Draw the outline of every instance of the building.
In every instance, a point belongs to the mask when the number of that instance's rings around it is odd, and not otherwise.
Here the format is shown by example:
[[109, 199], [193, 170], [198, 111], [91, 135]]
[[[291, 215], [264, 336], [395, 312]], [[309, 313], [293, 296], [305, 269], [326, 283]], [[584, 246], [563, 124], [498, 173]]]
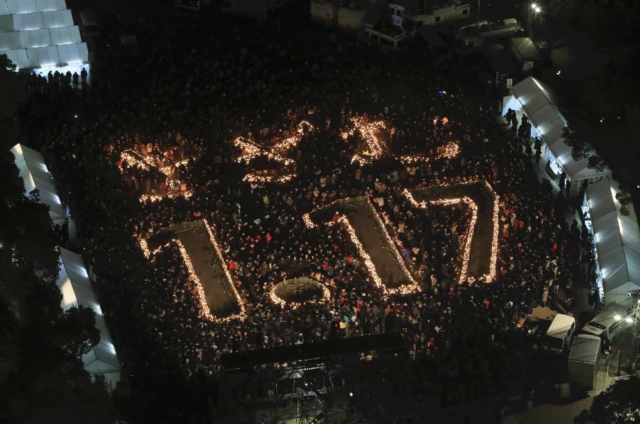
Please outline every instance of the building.
[[566, 120], [563, 115], [557, 99], [551, 89], [533, 77], [529, 77], [510, 88], [510, 94], [503, 98], [502, 114], [506, 115], [508, 108], [516, 111], [519, 121], [524, 113], [532, 124], [531, 138], [540, 137], [542, 141], [542, 158], [539, 164], [547, 173], [551, 179], [556, 180], [564, 172], [574, 187], [578, 188], [586, 180], [591, 184], [611, 177], [611, 170], [607, 169], [600, 171], [588, 167], [588, 159], [574, 160], [571, 153], [571, 148], [564, 142], [563, 131], [566, 125]]
[[80, 74], [84, 67], [89, 73], [89, 55], [87, 44], [82, 41], [79, 28], [74, 23], [71, 11], [66, 8], [65, 0], [0, 0], [0, 54], [6, 55], [16, 66], [18, 71], [33, 71], [46, 76], [49, 71], [53, 72], [58, 71], [62, 73], [71, 72]]

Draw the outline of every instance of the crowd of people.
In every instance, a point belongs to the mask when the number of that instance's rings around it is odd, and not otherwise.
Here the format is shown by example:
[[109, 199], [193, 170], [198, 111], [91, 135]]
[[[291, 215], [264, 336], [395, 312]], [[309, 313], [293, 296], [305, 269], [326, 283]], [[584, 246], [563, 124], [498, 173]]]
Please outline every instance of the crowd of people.
[[[445, 363], [472, 340], [486, 339], [505, 350], [521, 345], [527, 336], [522, 324], [534, 306], [548, 304], [554, 287], [568, 287], [585, 272], [580, 253], [591, 248], [579, 230], [565, 221], [563, 207], [533, 174], [530, 148], [523, 153], [521, 138], [497, 124], [497, 107], [476, 86], [473, 71], [451, 64], [442, 69], [424, 72], [425, 52], [380, 61], [376, 52], [358, 49], [354, 42], [300, 26], [265, 26], [257, 38], [255, 27], [221, 22], [217, 27], [184, 20], [166, 26], [152, 20], [138, 35], [141, 53], [134, 57], [104, 52], [103, 65], [91, 70], [91, 87], [78, 91], [65, 79], [51, 79], [45, 88], [34, 91], [22, 118], [25, 144], [42, 150], [63, 202], [69, 206], [83, 255], [90, 267], [121, 361], [135, 372], [131, 380], [148, 386], [179, 371], [186, 379], [202, 370], [215, 376], [221, 354], [386, 332], [401, 332], [413, 357]], [[401, 196], [401, 189], [472, 179], [486, 180], [500, 197], [500, 238], [496, 281], [458, 285], [461, 246], [469, 230], [466, 207], [415, 209]], [[205, 218], [213, 225], [225, 260], [247, 310], [246, 319], [205, 320], [196, 300], [196, 287], [175, 245], [147, 259], [139, 247], [139, 241], [175, 223]], [[344, 225], [306, 227], [302, 215], [341, 198], [368, 195], [396, 238], [405, 264], [422, 286], [418, 293], [393, 297], [376, 288]], [[233, 141], [240, 136], [266, 146], [288, 137], [303, 119], [313, 124], [290, 150], [296, 176], [284, 184], [242, 182], [247, 173], [261, 171], [259, 162], [239, 163]], [[294, 277], [309, 277], [326, 284], [332, 293], [328, 300], [316, 299], [295, 307], [275, 305], [268, 296], [275, 284]], [[352, 129], [351, 116], [386, 122], [388, 154], [364, 166], [350, 159], [363, 146], [361, 132], [342, 138], [341, 133]], [[155, 170], [170, 166], [170, 180], [179, 180], [186, 188], [166, 187], [165, 173], [128, 166], [125, 151], [145, 159], [152, 154]], [[497, 375], [505, 377], [504, 364], [489, 352], [475, 352], [491, 364], [482, 387], [491, 387]], [[436, 158], [437, 149], [455, 140], [461, 152], [453, 157]], [[190, 190], [191, 196], [161, 196], [171, 190]], [[160, 194], [156, 201], [140, 201], [141, 194]], [[409, 154], [419, 158], [408, 164], [398, 159]]]

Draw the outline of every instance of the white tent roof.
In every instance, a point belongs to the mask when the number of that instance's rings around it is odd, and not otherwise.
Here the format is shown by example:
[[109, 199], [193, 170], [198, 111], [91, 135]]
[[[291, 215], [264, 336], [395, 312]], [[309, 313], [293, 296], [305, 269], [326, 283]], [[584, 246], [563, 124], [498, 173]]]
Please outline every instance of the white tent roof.
[[82, 42], [78, 26], [17, 32], [0, 33], [0, 51], [47, 47], [48, 46], [57, 46], [71, 44], [78, 44]]
[[53, 219], [64, 217], [67, 215], [64, 207], [61, 203], [51, 179], [49, 172], [40, 153], [21, 144], [17, 144], [11, 150], [15, 157], [15, 163], [19, 170], [24, 182], [25, 189], [27, 194], [37, 188], [42, 202], [50, 207], [50, 213]]
[[56, 10], [56, 11], [16, 14], [12, 15], [14, 27], [14, 31], [27, 31], [51, 28], [66, 27], [73, 26], [74, 24], [72, 15], [70, 10]]
[[24, 49], [3, 51], [2, 54], [5, 54], [17, 65], [18, 69], [27, 68], [40, 68], [59, 67], [71, 64], [80, 64], [87, 63], [89, 59], [88, 49], [86, 43], [80, 43], [78, 44], [70, 44]]
[[640, 232], [636, 215], [632, 205], [630, 205], [630, 216], [623, 216], [620, 212], [620, 203], [615, 199], [616, 189], [610, 186], [610, 180], [606, 179], [587, 187], [587, 196], [595, 237], [598, 259], [604, 282], [605, 299], [610, 293], [614, 295], [625, 287], [640, 286]]
[[517, 99], [528, 118], [550, 150], [562, 165], [567, 175], [571, 178], [585, 175], [598, 173], [598, 171], [588, 168], [588, 158], [576, 162], [571, 155], [571, 148], [564, 143], [563, 130], [566, 125], [566, 120], [557, 105], [557, 99], [549, 87], [533, 77], [529, 77], [511, 88], [512, 95]]
[[63, 74], [67, 71], [80, 73], [83, 67], [88, 67], [89, 61], [89, 54], [87, 46], [82, 40], [79, 29], [74, 23], [71, 11], [66, 9], [65, 0], [0, 0], [0, 53], [5, 55], [16, 65], [17, 70], [30, 69], [41, 75], [45, 75], [50, 71], [60, 70]]
[[65, 0], [0, 0], [0, 15], [23, 14], [29, 13], [62, 10], [66, 9], [66, 5]]
[[64, 310], [80, 305], [92, 308], [96, 314], [96, 327], [100, 333], [100, 342], [87, 354], [83, 356], [84, 368], [90, 372], [106, 372], [117, 371], [121, 369], [115, 350], [100, 307], [95, 297], [82, 257], [64, 248], [60, 248], [61, 253], [60, 260], [60, 273], [57, 284], [63, 294], [62, 305]]

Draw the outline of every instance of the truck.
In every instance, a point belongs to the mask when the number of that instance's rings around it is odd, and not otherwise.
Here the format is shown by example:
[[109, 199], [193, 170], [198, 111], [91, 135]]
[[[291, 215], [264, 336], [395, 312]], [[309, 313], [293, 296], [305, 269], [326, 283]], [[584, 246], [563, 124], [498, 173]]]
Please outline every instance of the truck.
[[495, 22], [487, 20], [477, 23], [461, 27], [458, 34], [458, 39], [467, 47], [478, 47], [488, 40], [495, 39], [509, 38], [523, 33], [522, 27], [515, 18], [510, 18]]
[[545, 335], [544, 340], [545, 345], [547, 346], [552, 353], [561, 354], [568, 345], [575, 328], [575, 318], [564, 314], [557, 314], [554, 318]]
[[576, 387], [587, 390], [593, 390], [597, 364], [601, 351], [601, 337], [586, 333], [579, 333], [574, 339], [571, 348], [568, 361], [568, 372], [570, 382]]
[[542, 57], [534, 43], [530, 38], [516, 37], [509, 40], [510, 51], [519, 67], [520, 72], [529, 74], [537, 67], [542, 64]]

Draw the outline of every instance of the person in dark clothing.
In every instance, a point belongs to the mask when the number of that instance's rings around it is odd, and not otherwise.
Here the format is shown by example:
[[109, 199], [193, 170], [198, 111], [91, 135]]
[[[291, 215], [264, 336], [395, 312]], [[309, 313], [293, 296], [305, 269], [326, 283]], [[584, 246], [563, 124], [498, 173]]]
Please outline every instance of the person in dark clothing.
[[541, 156], [542, 145], [541, 142], [540, 137], [536, 137], [535, 140], [535, 150], [536, 164], [539, 164]]

